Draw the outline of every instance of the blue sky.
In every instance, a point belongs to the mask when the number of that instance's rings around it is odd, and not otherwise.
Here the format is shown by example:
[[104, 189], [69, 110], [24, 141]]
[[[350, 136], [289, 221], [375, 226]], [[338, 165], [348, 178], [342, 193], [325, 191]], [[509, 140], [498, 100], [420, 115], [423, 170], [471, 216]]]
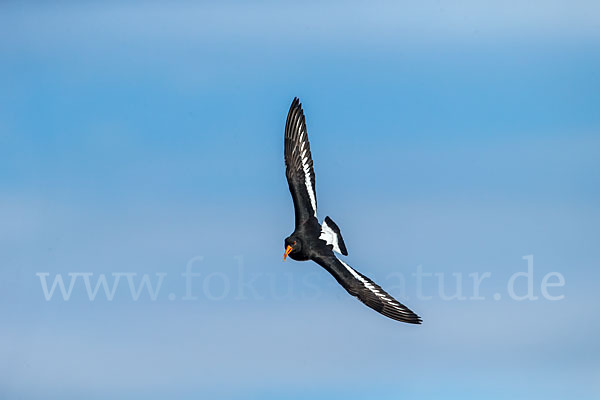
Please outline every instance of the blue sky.
[[[200, 398], [383, 398], [596, 399], [600, 393], [597, 307], [600, 144], [600, 8], [593, 2], [351, 2], [129, 2], [2, 3], [0, 15], [0, 313], [0, 394], [9, 399]], [[326, 273], [311, 263], [281, 262], [283, 239], [293, 230], [292, 205], [285, 180], [282, 149], [284, 118], [294, 95], [303, 101], [315, 165], [320, 218], [330, 215], [341, 227], [350, 255], [346, 261], [399, 297], [425, 320], [423, 326], [408, 326], [386, 320], [347, 295]], [[137, 302], [131, 298], [125, 276], [110, 302], [101, 293], [91, 302], [80, 279], [67, 301], [56, 295], [46, 302], [37, 273], [49, 273], [48, 279], [77, 272], [112, 277], [112, 273], [166, 275], [155, 302], [144, 290]], [[509, 276], [527, 270], [526, 255], [534, 255], [534, 301], [517, 301], [506, 295]], [[413, 275], [419, 266], [441, 277], [448, 294], [454, 292], [453, 274], [461, 274], [466, 300], [445, 300], [438, 295], [438, 276], [429, 277], [422, 288], [431, 299], [418, 298]], [[542, 278], [553, 271], [562, 274], [566, 284], [549, 290], [565, 299], [550, 302], [541, 295]], [[193, 265], [193, 301], [185, 301], [184, 272], [193, 257], [204, 257]], [[482, 300], [473, 300], [471, 273], [491, 273], [481, 287]], [[527, 289], [522, 279], [515, 289], [521, 294]]]

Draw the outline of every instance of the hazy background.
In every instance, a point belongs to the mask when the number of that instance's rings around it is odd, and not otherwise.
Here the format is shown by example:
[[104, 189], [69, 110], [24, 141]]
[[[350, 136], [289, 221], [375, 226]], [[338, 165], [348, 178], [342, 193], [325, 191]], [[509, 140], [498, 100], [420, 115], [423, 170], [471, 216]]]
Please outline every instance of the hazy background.
[[[600, 396], [599, 245], [600, 209], [600, 7], [593, 1], [484, 2], [199, 2], [3, 2], [0, 6], [0, 398], [5, 399], [334, 399], [450, 399], [596, 399]], [[423, 326], [409, 326], [385, 319], [346, 294], [327, 273], [312, 263], [281, 262], [284, 238], [293, 230], [293, 210], [283, 169], [283, 130], [287, 110], [294, 95], [304, 103], [315, 166], [320, 219], [329, 214], [340, 226], [350, 253], [347, 262], [388, 289], [424, 318]], [[38, 273], [49, 272], [49, 279], [72, 272], [104, 273], [125, 272], [144, 274], [167, 273], [155, 302], [144, 292], [134, 302], [124, 277], [111, 302], [101, 293], [91, 302], [80, 280], [67, 302], [57, 294], [46, 302]], [[430, 301], [416, 297], [413, 274], [420, 265], [423, 271], [444, 273], [446, 292], [456, 291], [451, 273], [462, 273], [465, 300], [442, 300], [435, 277], [423, 284]], [[534, 301], [515, 301], [507, 296], [506, 285], [510, 275], [528, 268], [523, 256], [534, 254]], [[563, 299], [549, 302], [540, 295], [541, 279], [552, 270], [563, 274], [566, 284], [549, 292]], [[193, 300], [184, 301], [186, 263], [195, 256], [205, 257], [193, 265]], [[492, 273], [480, 288], [484, 300], [472, 300], [470, 273]], [[398, 273], [406, 277], [406, 291], [398, 286]], [[520, 280], [516, 291], [526, 293], [525, 281]]]

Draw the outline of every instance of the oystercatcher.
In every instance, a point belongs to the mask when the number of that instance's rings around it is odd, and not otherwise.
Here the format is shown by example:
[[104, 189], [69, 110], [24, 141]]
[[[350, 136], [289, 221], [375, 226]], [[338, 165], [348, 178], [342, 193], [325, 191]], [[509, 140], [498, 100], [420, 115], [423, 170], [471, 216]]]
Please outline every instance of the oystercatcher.
[[287, 256], [298, 261], [312, 260], [327, 270], [348, 293], [356, 297], [367, 306], [392, 319], [407, 323], [420, 324], [422, 319], [386, 292], [382, 288], [338, 258], [334, 251], [347, 257], [348, 253], [339, 228], [333, 220], [327, 216], [321, 225], [317, 218], [317, 206], [315, 186], [315, 176], [303, 109], [298, 98], [294, 98], [287, 116], [284, 145], [286, 174], [295, 209], [295, 230], [284, 242], [285, 250], [283, 261]]

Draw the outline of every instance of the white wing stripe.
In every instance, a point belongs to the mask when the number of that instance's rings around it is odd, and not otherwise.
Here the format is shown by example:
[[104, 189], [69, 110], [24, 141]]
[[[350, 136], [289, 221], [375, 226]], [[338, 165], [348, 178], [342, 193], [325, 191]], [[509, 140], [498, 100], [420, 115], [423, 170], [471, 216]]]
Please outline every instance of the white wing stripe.
[[313, 208], [315, 218], [317, 216], [317, 212], [316, 199], [315, 193], [310, 177], [308, 162], [308, 158], [306, 156], [307, 149], [304, 148], [305, 144], [304, 138], [305, 132], [305, 127], [299, 119], [296, 123], [296, 128], [299, 128], [299, 136], [301, 159], [304, 174], [305, 178], [305, 185], [307, 189], [312, 208]]
[[402, 312], [406, 312], [404, 310], [398, 307], [394, 302], [394, 300], [388, 297], [375, 288], [372, 284], [367, 281], [352, 268], [343, 261], [338, 259], [351, 274], [358, 280], [367, 288], [377, 296], [385, 301], [396, 309]]
[[310, 199], [312, 207], [313, 208], [315, 217], [317, 216], [316, 200], [314, 191], [310, 178], [309, 172], [309, 168], [306, 162], [306, 158], [302, 159], [303, 168], [305, 176], [305, 183]]
[[307, 150], [304, 147], [304, 127], [301, 127], [300, 130], [301, 156], [301, 160], [305, 177], [305, 183], [314, 213], [315, 217], [317, 216], [317, 212], [315, 192], [310, 179], [309, 168], [308, 163], [308, 159], [305, 155]]

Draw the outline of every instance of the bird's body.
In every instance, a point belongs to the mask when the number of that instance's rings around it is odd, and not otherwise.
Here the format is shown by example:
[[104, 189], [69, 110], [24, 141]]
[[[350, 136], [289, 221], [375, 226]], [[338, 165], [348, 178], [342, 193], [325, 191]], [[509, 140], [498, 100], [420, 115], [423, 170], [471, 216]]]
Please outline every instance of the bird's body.
[[328, 271], [348, 292], [373, 309], [390, 318], [403, 322], [419, 324], [421, 319], [368, 278], [358, 272], [336, 256], [334, 251], [344, 255], [348, 255], [340, 230], [333, 220], [327, 216], [321, 225], [317, 218], [317, 208], [315, 184], [315, 177], [304, 115], [299, 100], [294, 98], [286, 122], [284, 145], [287, 181], [294, 202], [295, 216], [295, 230], [285, 241], [286, 251], [284, 255], [298, 261], [312, 260]]

